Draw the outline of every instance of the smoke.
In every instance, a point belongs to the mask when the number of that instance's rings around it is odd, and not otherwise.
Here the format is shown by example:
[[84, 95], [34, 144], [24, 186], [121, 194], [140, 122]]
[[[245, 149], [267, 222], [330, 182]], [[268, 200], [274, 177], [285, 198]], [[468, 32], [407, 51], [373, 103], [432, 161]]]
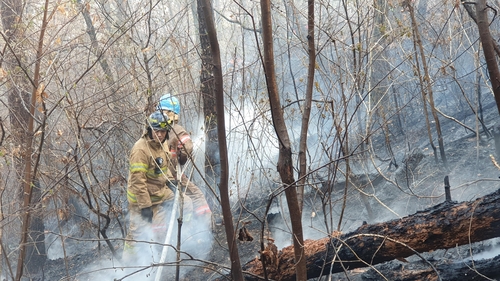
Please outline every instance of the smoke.
[[[477, 243], [483, 246], [481, 247], [477, 247], [475, 248], [480, 248], [484, 247], [484, 250], [477, 253], [472, 254], [468, 257], [464, 259], [464, 261], [475, 260], [490, 259], [500, 255], [500, 238], [494, 238], [486, 241], [479, 242]], [[468, 250], [470, 250], [471, 249], [467, 246], [463, 246]]]
[[[280, 185], [281, 180], [276, 167], [279, 152], [276, 134], [270, 120], [271, 116], [266, 101], [268, 97], [264, 94], [259, 94], [255, 96], [247, 96], [243, 99], [229, 100], [229, 106], [231, 110], [225, 111], [226, 123], [226, 136], [229, 161], [229, 192], [231, 202], [236, 206], [241, 202], [264, 202]], [[275, 244], [280, 248], [291, 244], [292, 234], [285, 197], [281, 195], [272, 200], [280, 203], [275, 207], [280, 209], [277, 213], [280, 219], [269, 224]], [[307, 160], [312, 162], [311, 167], [320, 166], [331, 159], [325, 159], [326, 155], [321, 149], [320, 140], [324, 140], [326, 136], [330, 136], [332, 126], [323, 123], [316, 133], [316, 127], [310, 137], [309, 143], [312, 148], [312, 153]], [[204, 135], [202, 130], [204, 119], [193, 118], [189, 120], [183, 119], [193, 130], [191, 137], [194, 144], [195, 161], [196, 167], [204, 167], [205, 156]], [[318, 211], [304, 208], [304, 237], [309, 240], [327, 236], [322, 216], [315, 215]], [[289, 127], [293, 146], [298, 152], [298, 145], [301, 122], [292, 122]], [[198, 173], [194, 172], [193, 181], [200, 186], [205, 182], [198, 177]], [[262, 206], [245, 206], [252, 210], [258, 209], [262, 211]], [[208, 188], [203, 188], [208, 200], [213, 195], [207, 194]], [[324, 118], [314, 117], [323, 122]], [[185, 172], [189, 177], [190, 172]]]
[[497, 246], [493, 247], [490, 249], [475, 255], [473, 255], [473, 258], [474, 260], [489, 259], [497, 256], [500, 255], [500, 245], [495, 245]]
[[[59, 235], [54, 232], [48, 232], [46, 236], [46, 242], [49, 259], [55, 260], [64, 258], [66, 262], [79, 271], [76, 276], [80, 280], [156, 280], [158, 272], [161, 271], [162, 280], [173, 280], [176, 273], [176, 265], [180, 264], [180, 277], [184, 276], [197, 267], [205, 265], [202, 261], [206, 260], [212, 249], [213, 238], [210, 220], [195, 216], [189, 222], [185, 222], [181, 225], [180, 248], [180, 263], [177, 262], [178, 258], [176, 249], [178, 244], [178, 233], [179, 228], [178, 213], [171, 213], [167, 215], [168, 225], [170, 229], [170, 238], [166, 242], [167, 233], [158, 236], [152, 229], [145, 230], [143, 236], [136, 238], [136, 254], [122, 259], [123, 244], [119, 242], [121, 238], [120, 234], [116, 232], [109, 235], [114, 245], [119, 245], [119, 249], [115, 247], [118, 257], [112, 257], [109, 251], [101, 251], [97, 249], [97, 241], [87, 235], [83, 238], [72, 238], [78, 236], [79, 223], [66, 224], [64, 235]], [[81, 269], [78, 262], [93, 260], [91, 264], [85, 264], [85, 268]], [[165, 249], [165, 259], [160, 258]], [[88, 252], [87, 249], [95, 249]], [[75, 275], [68, 272], [67, 275]]]
[[[269, 210], [267, 217], [270, 233], [275, 245], [280, 249], [292, 245], [293, 239], [291, 224], [286, 199], [283, 195], [281, 202], [274, 204]], [[323, 219], [317, 212], [317, 210], [313, 210], [310, 206], [305, 205], [302, 215], [302, 222], [304, 239], [319, 239], [328, 236]]]
[[[90, 249], [94, 247], [96, 243], [92, 230], [88, 228], [88, 224], [82, 219], [84, 213], [78, 213], [78, 215], [74, 215], [69, 218], [64, 220], [60, 220], [56, 217], [48, 216], [45, 222], [45, 245], [47, 253], [47, 259], [52, 260], [63, 259], [81, 254], [81, 249]], [[50, 207], [46, 208], [49, 210]]]
[[[153, 240], [153, 232], [148, 232], [144, 240], [140, 240], [140, 250], [126, 261], [112, 258], [97, 260], [94, 264], [90, 265], [78, 274], [78, 280], [173, 280], [176, 274], [177, 258], [177, 252], [176, 250], [178, 229], [177, 224], [174, 229], [171, 241], [167, 244]], [[200, 219], [195, 218], [188, 224], [183, 224], [181, 228], [180, 255], [179, 271], [181, 279], [196, 267], [203, 266], [203, 260], [206, 260], [212, 248], [213, 238], [209, 223]], [[167, 254], [165, 259], [161, 261], [162, 251], [167, 248]]]

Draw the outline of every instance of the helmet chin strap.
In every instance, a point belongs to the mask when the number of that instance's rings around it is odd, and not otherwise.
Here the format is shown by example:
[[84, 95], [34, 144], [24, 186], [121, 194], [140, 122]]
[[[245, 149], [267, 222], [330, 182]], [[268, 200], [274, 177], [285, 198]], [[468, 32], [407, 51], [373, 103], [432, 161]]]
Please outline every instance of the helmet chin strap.
[[151, 127], [147, 126], [147, 133], [149, 138], [152, 139], [153, 139], [152, 131]]
[[[153, 132], [152, 128], [148, 126], [147, 128], [147, 132], [148, 136], [150, 139], [154, 139]], [[169, 131], [167, 128], [166, 133], [166, 137], [164, 139], [161, 143], [162, 144], [169, 139]]]

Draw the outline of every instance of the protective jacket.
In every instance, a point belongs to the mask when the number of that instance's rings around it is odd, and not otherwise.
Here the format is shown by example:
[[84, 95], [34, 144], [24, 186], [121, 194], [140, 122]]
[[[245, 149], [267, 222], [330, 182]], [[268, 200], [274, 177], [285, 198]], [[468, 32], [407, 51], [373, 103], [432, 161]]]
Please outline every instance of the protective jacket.
[[174, 123], [169, 131], [168, 140], [167, 139], [169, 151], [171, 155], [171, 167], [170, 165], [172, 176], [177, 180], [176, 169], [178, 160], [181, 165], [183, 165], [186, 163], [193, 150], [193, 144], [191, 138], [189, 134], [183, 127], [176, 123]]
[[[186, 163], [193, 151], [193, 142], [188, 132], [180, 125], [174, 122], [169, 132], [168, 143], [168, 148], [171, 155], [171, 161], [170, 170], [175, 180], [177, 180], [177, 162], [182, 165]], [[183, 174], [180, 179], [180, 185], [185, 187], [185, 193], [192, 202], [192, 206], [194, 210], [194, 214], [199, 217], [202, 216], [211, 216], [211, 211], [203, 193], [193, 182], [191, 182], [187, 176]]]
[[133, 146], [130, 153], [129, 164], [129, 174], [127, 190], [127, 197], [129, 204], [136, 205], [141, 209], [162, 203], [166, 200], [171, 200], [174, 196], [173, 192], [166, 187], [167, 179], [172, 179], [172, 175], [169, 169], [170, 155], [164, 151], [163, 145], [150, 139], [146, 133]]

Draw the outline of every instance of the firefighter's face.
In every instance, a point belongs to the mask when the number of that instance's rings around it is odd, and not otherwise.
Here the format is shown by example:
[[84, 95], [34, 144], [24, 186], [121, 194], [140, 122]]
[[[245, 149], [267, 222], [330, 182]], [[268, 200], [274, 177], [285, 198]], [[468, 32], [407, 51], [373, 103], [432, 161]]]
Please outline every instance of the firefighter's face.
[[153, 134], [154, 140], [161, 143], [165, 140], [167, 132], [166, 130], [153, 130]]

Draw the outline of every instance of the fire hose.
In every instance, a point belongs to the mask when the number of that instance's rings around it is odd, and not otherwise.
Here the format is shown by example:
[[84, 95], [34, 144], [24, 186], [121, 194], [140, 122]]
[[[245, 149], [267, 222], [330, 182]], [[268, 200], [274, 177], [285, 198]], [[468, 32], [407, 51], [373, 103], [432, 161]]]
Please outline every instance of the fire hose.
[[[176, 210], [180, 204], [180, 212], [178, 220], [179, 224], [178, 235], [180, 236], [180, 226], [182, 225], [183, 205], [183, 199], [184, 193], [179, 189], [180, 185], [182, 172], [180, 168], [180, 164], [178, 162], [177, 167], [177, 187], [175, 190], [175, 195], [173, 204], [170, 218], [169, 220], [167, 233], [162, 248], [162, 252], [160, 258], [159, 264], [164, 263], [169, 249], [166, 245], [170, 243], [171, 236], [173, 231], [173, 227], [176, 215]], [[163, 268], [163, 266], [159, 266], [155, 277], [155, 281], [160, 281]], [[180, 238], [178, 236], [177, 247], [177, 262], [180, 258]], [[179, 270], [179, 264], [177, 264], [176, 273], [176, 279], [177, 281]]]
[[[175, 193], [174, 203], [173, 203], [171, 215], [169, 220], [167, 233], [162, 248], [162, 252], [160, 258], [159, 264], [164, 263], [168, 252], [168, 248], [170, 248], [165, 245], [169, 244], [173, 230], [173, 226], [176, 215], [176, 211], [180, 203], [180, 212], [178, 220], [179, 226], [178, 232], [177, 251], [176, 280], [179, 280], [180, 256], [180, 251], [181, 229], [183, 216], [184, 194], [180, 188], [181, 178], [184, 170], [181, 170], [180, 164], [178, 161], [176, 166], [177, 176], [177, 187]], [[155, 277], [155, 281], [160, 281], [163, 268], [163, 266], [159, 266], [158, 270]], [[184, 165], [184, 169], [188, 167], [190, 162], [192, 161], [191, 156]]]

